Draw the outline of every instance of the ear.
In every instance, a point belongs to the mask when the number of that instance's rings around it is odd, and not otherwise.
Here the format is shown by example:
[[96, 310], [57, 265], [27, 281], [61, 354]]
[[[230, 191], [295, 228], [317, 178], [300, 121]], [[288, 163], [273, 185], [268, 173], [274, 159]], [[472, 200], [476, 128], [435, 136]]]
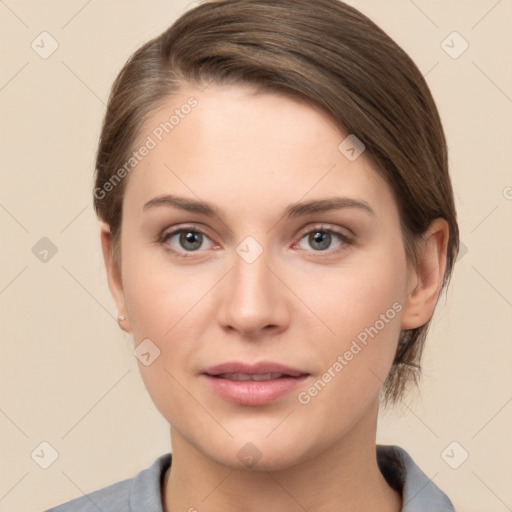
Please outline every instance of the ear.
[[125, 320], [118, 322], [120, 326], [125, 332], [130, 333], [131, 331], [129, 320], [127, 313], [121, 274], [121, 270], [116, 262], [114, 258], [111, 234], [109, 225], [104, 222], [101, 222], [101, 229], [100, 233], [103, 256], [110, 290], [116, 305], [118, 311], [118, 315], [125, 317]]
[[410, 330], [421, 326], [428, 322], [432, 316], [439, 296], [446, 267], [446, 254], [449, 235], [449, 226], [445, 219], [439, 218], [434, 220], [421, 240], [418, 252], [418, 268], [411, 268], [407, 295], [401, 320], [401, 330]]

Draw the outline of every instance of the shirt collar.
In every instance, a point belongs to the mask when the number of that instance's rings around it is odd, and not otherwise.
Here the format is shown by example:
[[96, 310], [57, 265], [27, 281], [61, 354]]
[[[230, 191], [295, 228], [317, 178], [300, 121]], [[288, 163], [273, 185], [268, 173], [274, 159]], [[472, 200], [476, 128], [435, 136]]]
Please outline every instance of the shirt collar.
[[[381, 471], [388, 482], [391, 486], [401, 492], [403, 501], [402, 512], [429, 512], [433, 510], [437, 512], [455, 512], [453, 505], [449, 499], [415, 463], [406, 451], [398, 446], [390, 445], [377, 445], [377, 460]], [[151, 466], [141, 472], [134, 478], [130, 493], [130, 512], [163, 512], [162, 499], [162, 492], [165, 474], [172, 461], [172, 453], [167, 453], [157, 458]]]
[[452, 502], [416, 464], [407, 452], [398, 446], [390, 445], [377, 445], [377, 458], [381, 471], [390, 485], [402, 493], [403, 506], [401, 512], [428, 512], [432, 510], [439, 512], [455, 512]]

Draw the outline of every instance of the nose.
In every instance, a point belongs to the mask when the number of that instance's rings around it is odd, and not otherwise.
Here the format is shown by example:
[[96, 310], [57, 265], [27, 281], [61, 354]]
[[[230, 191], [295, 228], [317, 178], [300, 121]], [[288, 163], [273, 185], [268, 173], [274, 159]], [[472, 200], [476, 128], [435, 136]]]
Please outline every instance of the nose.
[[236, 331], [245, 337], [256, 338], [266, 334], [282, 332], [288, 327], [290, 319], [290, 293], [282, 281], [276, 276], [278, 272], [264, 251], [256, 260], [249, 263], [235, 253], [233, 268], [223, 281], [223, 285], [219, 292], [221, 296], [217, 318], [222, 327], [227, 330]]

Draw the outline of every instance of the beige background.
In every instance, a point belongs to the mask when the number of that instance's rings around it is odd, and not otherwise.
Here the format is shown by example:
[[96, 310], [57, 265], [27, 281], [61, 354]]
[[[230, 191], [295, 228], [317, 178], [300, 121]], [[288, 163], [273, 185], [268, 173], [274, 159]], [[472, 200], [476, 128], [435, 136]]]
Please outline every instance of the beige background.
[[[1, 326], [0, 389], [0, 511], [38, 511], [136, 474], [169, 448], [168, 426], [150, 401], [138, 372], [129, 337], [119, 330], [101, 262], [97, 223], [91, 206], [94, 153], [110, 85], [127, 57], [142, 43], [164, 30], [190, 2], [183, 0], [151, 1], [77, 0], [59, 1], [0, 0], [2, 59], [0, 89], [2, 124], [0, 215], [2, 234], [0, 289]], [[512, 229], [512, 58], [512, 0], [447, 1], [435, 0], [352, 0], [353, 4], [377, 22], [411, 55], [428, 80], [439, 107], [449, 142], [451, 167], [464, 251], [458, 262], [448, 296], [440, 300], [425, 356], [424, 377], [420, 392], [411, 392], [403, 404], [381, 417], [378, 442], [398, 444], [406, 448], [429, 477], [448, 493], [460, 511], [504, 511], [512, 509], [512, 383], [510, 367], [512, 360]], [[469, 43], [469, 48], [456, 60], [446, 53], [440, 43], [455, 30]], [[45, 60], [30, 47], [42, 31], [48, 31], [60, 46]], [[48, 469], [42, 469], [30, 455], [45, 440], [60, 455]], [[43, 263], [31, 252], [34, 245], [44, 236], [51, 240], [58, 252]], [[440, 456], [452, 441], [459, 443], [445, 458], [454, 466], [466, 450], [470, 457], [455, 470]], [[463, 41], [447, 39], [456, 51]]]

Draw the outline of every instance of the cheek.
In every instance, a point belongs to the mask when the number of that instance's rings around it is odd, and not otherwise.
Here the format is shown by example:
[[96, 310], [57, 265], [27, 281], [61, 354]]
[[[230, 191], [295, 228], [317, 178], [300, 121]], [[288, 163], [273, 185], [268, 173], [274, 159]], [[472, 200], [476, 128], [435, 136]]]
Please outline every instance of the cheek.
[[171, 336], [174, 326], [178, 326], [201, 296], [204, 285], [204, 279], [200, 278], [192, 266], [178, 266], [170, 264], [166, 254], [163, 249], [157, 249], [153, 246], [143, 247], [148, 245], [148, 241], [137, 240], [134, 236], [133, 240], [126, 240], [126, 245], [123, 249], [123, 284], [125, 299], [130, 320], [130, 324], [136, 344], [140, 339], [153, 337], [162, 341]]
[[[127, 240], [123, 260], [123, 285], [127, 310], [129, 317], [135, 347], [149, 339], [156, 348], [149, 344], [150, 349], [159, 354], [148, 366], [139, 361], [139, 369], [147, 390], [158, 409], [170, 421], [175, 419], [176, 411], [182, 411], [185, 406], [190, 409], [190, 397], [183, 387], [193, 370], [188, 363], [193, 362], [207, 321], [203, 310], [208, 301], [208, 291], [214, 288], [215, 276], [210, 272], [205, 272], [200, 276], [194, 266], [174, 266], [166, 262], [165, 255], [159, 254], [154, 249], [146, 251], [140, 249], [141, 243], [130, 252], [130, 241]], [[200, 412], [198, 410], [197, 421], [202, 421]], [[189, 410], [190, 415], [194, 415], [195, 411]]]
[[[126, 301], [135, 347], [147, 346], [141, 352], [150, 352], [151, 362], [146, 366], [143, 356], [138, 362], [139, 370], [145, 386], [153, 402], [162, 415], [173, 425], [179, 424], [179, 416], [176, 411], [182, 411], [190, 398], [184, 390], [184, 363], [194, 357], [194, 339], [199, 339], [193, 331], [198, 328], [189, 322], [194, 312], [191, 308], [197, 300], [197, 292], [186, 286], [184, 276], [173, 272], [156, 271], [156, 267], [143, 261], [126, 261], [127, 266], [136, 263], [136, 271], [126, 272], [128, 277], [124, 285]], [[194, 412], [188, 406], [188, 414], [194, 417]], [[199, 415], [196, 420], [201, 421]]]
[[310, 277], [298, 281], [297, 292], [309, 308], [322, 322], [326, 328], [324, 338], [335, 340], [338, 350], [341, 342], [345, 343], [360, 336], [364, 340], [364, 333], [375, 326], [383, 336], [388, 337], [387, 334], [398, 334], [400, 330], [400, 316], [406, 286], [405, 271], [399, 260], [386, 259], [373, 257], [373, 262], [365, 265], [361, 260], [357, 265], [340, 268], [320, 275], [315, 280]]
[[324, 399], [316, 400], [318, 407], [328, 407], [333, 405], [358, 409], [376, 397], [392, 365], [400, 333], [402, 311], [406, 284], [405, 260], [391, 250], [386, 257], [373, 258], [366, 263], [361, 258], [356, 268], [340, 268], [336, 279], [330, 278], [302, 281], [301, 297], [307, 297], [307, 305], [327, 328], [323, 328], [322, 343], [317, 345], [316, 349], [321, 365], [320, 381], [314, 389], [306, 390], [305, 402], [321, 393]]

